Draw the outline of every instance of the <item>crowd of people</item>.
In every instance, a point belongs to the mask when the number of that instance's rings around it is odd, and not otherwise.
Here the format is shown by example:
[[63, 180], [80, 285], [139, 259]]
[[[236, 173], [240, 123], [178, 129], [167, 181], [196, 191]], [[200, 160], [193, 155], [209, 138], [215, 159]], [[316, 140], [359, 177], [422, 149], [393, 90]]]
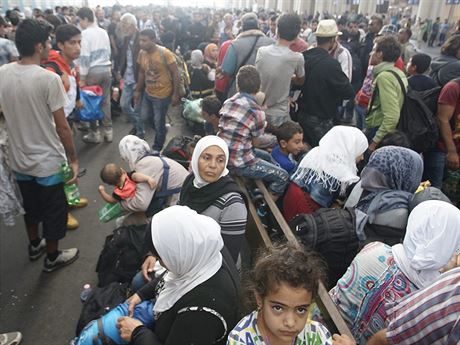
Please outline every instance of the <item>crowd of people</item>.
[[[127, 169], [107, 161], [101, 168], [101, 181], [113, 187], [113, 193], [99, 185], [100, 197], [109, 204], [119, 205], [125, 214], [116, 220], [117, 226], [146, 226], [148, 254], [134, 279], [136, 291], [128, 300], [128, 313], [114, 324], [124, 342], [132, 344], [337, 344], [460, 344], [460, 209], [460, 174], [460, 21], [453, 26], [438, 19], [431, 25], [423, 18], [372, 16], [347, 12], [340, 16], [295, 14], [267, 10], [251, 11], [196, 9], [117, 6], [109, 8], [57, 7], [53, 10], [9, 10], [0, 19], [0, 212], [6, 225], [14, 225], [16, 215], [23, 215], [29, 241], [28, 250], [30, 261], [45, 256], [43, 271], [50, 273], [74, 262], [80, 257], [78, 248], [63, 249], [58, 246], [68, 230], [79, 225], [69, 212], [70, 207], [86, 207], [87, 199], [69, 206], [64, 186], [74, 184], [81, 173], [73, 132], [83, 131], [82, 141], [90, 146], [113, 141], [112, 115], [123, 113], [133, 126], [119, 142], [119, 153]], [[262, 181], [303, 245], [278, 243], [253, 255], [253, 268], [247, 273], [241, 263], [250, 199], [234, 177]], [[162, 154], [167, 138], [167, 114], [186, 98], [198, 100], [204, 124], [186, 166]], [[301, 216], [328, 214], [336, 220], [344, 209], [350, 220], [347, 226], [331, 229], [338, 222], [321, 224], [327, 231], [348, 234], [338, 245], [344, 254], [339, 258], [326, 255], [326, 247], [312, 241], [298, 222]], [[314, 304], [320, 281], [330, 288], [329, 294], [355, 339], [328, 331], [323, 315]], [[89, 106], [82, 100], [87, 91], [101, 93], [100, 118], [84, 122], [78, 113]], [[137, 306], [154, 300], [153, 315], [142, 323], [132, 315]], [[20, 332], [0, 334], [0, 345], [20, 343]], [[420, 50], [424, 42], [441, 47], [439, 56], [433, 58]], [[240, 278], [247, 287], [247, 316], [239, 309], [242, 299]], [[61, 170], [67, 161], [73, 176], [64, 182]], [[146, 137], [148, 127], [154, 128], [154, 138]]]

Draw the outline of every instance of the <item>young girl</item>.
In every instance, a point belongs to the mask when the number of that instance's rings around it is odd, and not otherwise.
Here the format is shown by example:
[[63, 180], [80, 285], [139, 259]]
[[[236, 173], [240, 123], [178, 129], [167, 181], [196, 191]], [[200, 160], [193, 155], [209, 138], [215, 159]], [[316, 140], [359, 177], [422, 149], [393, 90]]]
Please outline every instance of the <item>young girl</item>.
[[344, 336], [336, 335], [332, 338], [328, 330], [320, 323], [308, 320], [309, 308], [317, 294], [318, 282], [325, 278], [325, 264], [314, 254], [291, 244], [284, 244], [269, 248], [260, 253], [251, 276], [249, 292], [254, 298], [257, 303], [257, 309], [242, 319], [229, 335], [227, 345], [308, 345], [355, 344], [350, 339]]
[[105, 165], [100, 174], [102, 181], [110, 185], [115, 186], [115, 188], [112, 195], [107, 193], [103, 185], [99, 185], [99, 192], [101, 196], [106, 202], [114, 204], [120, 201], [132, 198], [135, 196], [137, 183], [148, 183], [151, 189], [155, 188], [157, 184], [153, 178], [141, 173], [136, 172], [128, 173], [123, 169], [112, 163], [110, 163]]

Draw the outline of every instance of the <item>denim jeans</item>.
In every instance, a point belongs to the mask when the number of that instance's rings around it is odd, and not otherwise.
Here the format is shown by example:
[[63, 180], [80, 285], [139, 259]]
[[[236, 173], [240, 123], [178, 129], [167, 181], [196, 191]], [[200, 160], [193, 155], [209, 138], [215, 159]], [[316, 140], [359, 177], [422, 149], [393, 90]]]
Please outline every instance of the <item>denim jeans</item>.
[[442, 186], [442, 184], [446, 159], [446, 153], [436, 148], [435, 148], [423, 153], [424, 165], [423, 181], [429, 180], [432, 186], [440, 189]]
[[361, 129], [361, 130], [365, 128], [365, 118], [367, 110], [367, 107], [356, 104], [355, 106], [356, 120], [356, 124], [357, 128]]
[[154, 151], [155, 150], [160, 151], [163, 147], [166, 137], [166, 116], [169, 105], [171, 101], [171, 97], [169, 97], [162, 99], [152, 97], [144, 93], [141, 109], [141, 116], [142, 120], [140, 123], [140, 134], [144, 134], [144, 128], [143, 121], [149, 121], [149, 123], [153, 123], [156, 132], [154, 142], [152, 147]]
[[141, 123], [140, 114], [141, 104], [140, 102], [136, 105], [133, 106], [133, 97], [136, 85], [137, 84], [124, 84], [124, 86], [120, 101], [121, 111], [126, 114], [129, 118], [134, 128], [138, 133], [142, 134], [142, 128], [140, 124]]
[[289, 174], [283, 169], [272, 163], [271, 155], [266, 151], [255, 149], [255, 153], [257, 158], [256, 162], [250, 165], [232, 169], [232, 172], [239, 176], [246, 177], [252, 179], [260, 179], [268, 183], [268, 187], [273, 194], [278, 195], [282, 195], [289, 184]]

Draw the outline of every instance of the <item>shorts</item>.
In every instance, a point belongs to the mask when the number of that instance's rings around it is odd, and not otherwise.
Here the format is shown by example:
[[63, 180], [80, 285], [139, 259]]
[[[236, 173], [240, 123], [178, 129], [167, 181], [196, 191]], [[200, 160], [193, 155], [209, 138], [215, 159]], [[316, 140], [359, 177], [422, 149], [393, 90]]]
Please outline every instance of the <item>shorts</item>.
[[38, 183], [35, 178], [30, 180], [17, 180], [23, 199], [23, 205], [25, 212], [24, 218], [26, 225], [30, 225], [43, 223], [43, 237], [47, 240], [59, 240], [65, 237], [67, 227], [68, 207], [66, 197], [64, 191], [64, 186], [62, 182], [52, 185], [43, 185]]

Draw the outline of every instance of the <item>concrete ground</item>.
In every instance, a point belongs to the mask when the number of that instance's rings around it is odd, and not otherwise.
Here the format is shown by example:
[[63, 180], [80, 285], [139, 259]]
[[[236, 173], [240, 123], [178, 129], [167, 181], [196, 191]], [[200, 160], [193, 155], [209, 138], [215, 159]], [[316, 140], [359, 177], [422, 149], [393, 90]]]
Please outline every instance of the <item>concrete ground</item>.
[[[99, 172], [104, 164], [110, 162], [122, 164], [118, 152], [118, 141], [129, 132], [131, 126], [123, 115], [114, 119], [114, 143], [103, 143], [96, 145], [81, 143], [81, 133], [77, 133], [75, 137], [80, 166], [87, 169], [86, 175], [80, 179], [80, 193], [89, 199], [89, 206], [71, 213], [80, 221], [80, 227], [76, 230], [68, 231], [67, 236], [60, 243], [61, 248], [76, 247], [80, 249], [80, 258], [71, 265], [51, 273], [42, 273], [43, 257], [33, 263], [29, 261], [27, 251], [28, 242], [22, 217], [18, 219], [16, 226], [9, 228], [0, 223], [0, 332], [22, 331], [24, 345], [66, 345], [75, 335], [75, 328], [81, 310], [80, 293], [84, 284], [97, 285], [95, 266], [105, 238], [114, 228], [114, 221], [102, 225], [98, 219], [98, 211], [103, 204], [96, 187], [100, 184]], [[175, 135], [183, 133], [190, 134], [190, 130], [177, 112], [171, 112], [172, 124], [168, 133], [168, 139]], [[149, 130], [146, 137], [149, 144], [153, 144], [153, 131]]]

